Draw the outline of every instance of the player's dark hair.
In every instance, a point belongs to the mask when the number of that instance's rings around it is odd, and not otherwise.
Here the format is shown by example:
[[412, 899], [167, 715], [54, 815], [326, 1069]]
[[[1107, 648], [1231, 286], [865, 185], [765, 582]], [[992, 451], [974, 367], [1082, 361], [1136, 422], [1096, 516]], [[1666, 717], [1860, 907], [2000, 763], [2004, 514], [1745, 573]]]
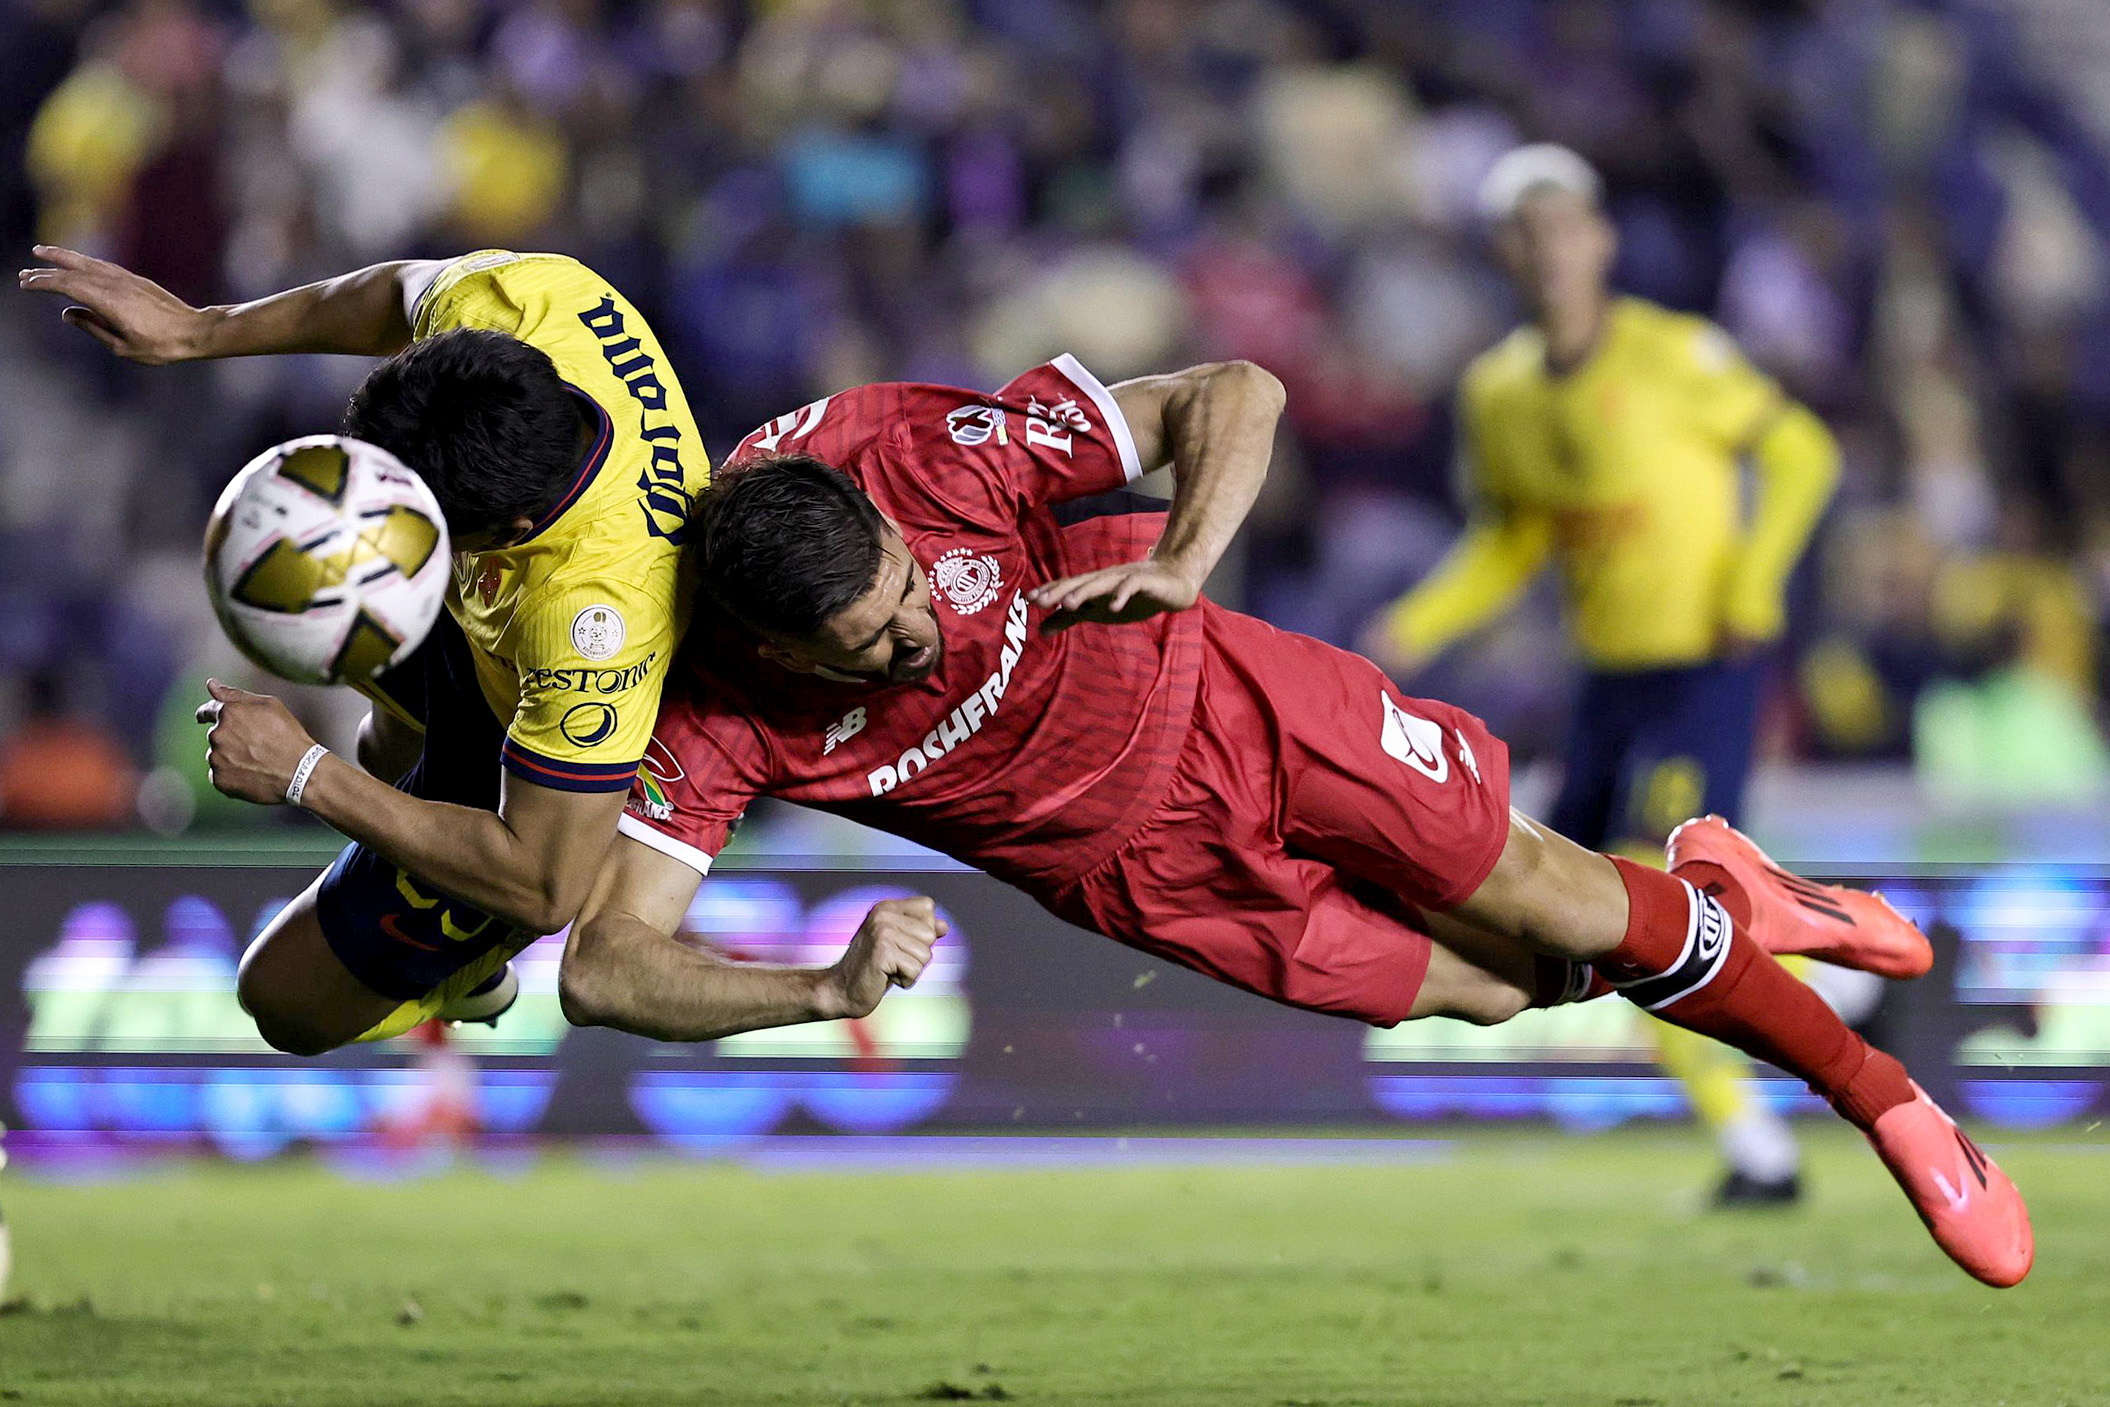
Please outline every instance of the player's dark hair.
[[536, 519], [553, 506], [572, 483], [580, 467], [581, 410], [547, 354], [516, 337], [487, 329], [454, 329], [418, 342], [373, 369], [355, 393], [344, 418], [344, 433], [386, 449], [423, 477], [436, 497], [452, 534], [465, 535], [508, 524], [520, 517]]
[[724, 610], [753, 629], [789, 638], [806, 638], [872, 588], [881, 563], [884, 521], [867, 495], [843, 472], [810, 455], [790, 454], [755, 459], [721, 471], [697, 501], [690, 542], [700, 558], [700, 587]]

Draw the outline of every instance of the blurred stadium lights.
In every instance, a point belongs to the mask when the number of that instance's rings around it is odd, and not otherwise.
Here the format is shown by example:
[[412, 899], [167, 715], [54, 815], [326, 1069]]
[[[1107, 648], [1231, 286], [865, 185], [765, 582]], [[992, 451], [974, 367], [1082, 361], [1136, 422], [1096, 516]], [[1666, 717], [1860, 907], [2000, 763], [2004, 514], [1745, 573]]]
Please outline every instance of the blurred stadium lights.
[[[1235, 1102], [1196, 1106], [1186, 1095], [1227, 1019], [1211, 988], [1155, 983], [1148, 1012], [1126, 1011], [1139, 985], [1080, 975], [1070, 959], [1104, 951], [979, 875], [943, 876], [953, 932], [918, 988], [895, 995], [874, 1021], [738, 1035], [705, 1047], [660, 1047], [603, 1032], [572, 1034], [555, 1000], [561, 937], [542, 940], [521, 956], [522, 1003], [497, 1030], [465, 1029], [461, 1044], [479, 1057], [481, 1114], [491, 1135], [647, 1133], [672, 1148], [702, 1153], [785, 1128], [863, 1134], [990, 1125], [1075, 1129], [1087, 1116], [1072, 1096], [1082, 1083], [1103, 1087], [1090, 1121], [1261, 1121], [1549, 1117], [1570, 1128], [1681, 1114], [1678, 1088], [1655, 1074], [1635, 1016], [1611, 1001], [1534, 1013], [1493, 1029], [1435, 1020], [1362, 1035], [1359, 1057], [1319, 1066], [1316, 1083], [1235, 1074]], [[232, 994], [239, 943], [283, 903], [202, 897], [198, 873], [169, 870], [157, 879], [186, 891], [165, 898], [140, 870], [81, 865], [44, 870], [38, 882], [64, 894], [51, 927], [13, 930], [14, 948], [0, 947], [0, 979], [16, 982], [30, 1017], [0, 1061], [27, 1153], [207, 1146], [234, 1157], [265, 1157], [299, 1140], [330, 1144], [357, 1139], [418, 1091], [407, 1052], [373, 1047], [297, 1064], [264, 1048]], [[1919, 1068], [1947, 1067], [1972, 1112], [2007, 1127], [2036, 1127], [2082, 1116], [2101, 1103], [2110, 1080], [2110, 874], [2077, 868], [2013, 866], [1983, 877], [1926, 869], [1889, 875], [1880, 884], [1908, 914], [1955, 935], [1954, 957], [1927, 979], [1946, 990], [1884, 1013], [1887, 1040]], [[689, 925], [738, 958], [813, 962], [837, 951], [871, 902], [911, 891], [854, 869], [802, 876], [729, 873], [701, 891]], [[967, 924], [1038, 980], [999, 976], [979, 995], [969, 981]], [[219, 874], [222, 892], [283, 893], [286, 871], [259, 869]], [[1253, 1007], [1309, 1045], [1355, 1029]], [[1817, 1102], [1791, 1080], [1762, 1082], [1784, 1108], [1815, 1111]], [[563, 1111], [552, 1106], [567, 1081], [581, 1091]], [[961, 908], [995, 905], [962, 921]]]

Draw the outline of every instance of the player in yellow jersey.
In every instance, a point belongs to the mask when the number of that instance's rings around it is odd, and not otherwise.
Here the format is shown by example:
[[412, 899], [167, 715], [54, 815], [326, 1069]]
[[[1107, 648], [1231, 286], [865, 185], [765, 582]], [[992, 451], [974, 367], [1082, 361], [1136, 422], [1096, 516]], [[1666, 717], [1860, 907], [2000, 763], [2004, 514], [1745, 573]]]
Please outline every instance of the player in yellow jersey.
[[[302, 1055], [405, 1031], [427, 1018], [492, 1019], [516, 991], [507, 960], [536, 936], [562, 929], [577, 912], [606, 849], [652, 729], [662, 684], [682, 631], [681, 530], [710, 470], [689, 407], [656, 339], [636, 310], [600, 276], [566, 256], [486, 251], [449, 261], [390, 262], [236, 307], [195, 309], [130, 271], [70, 251], [40, 246], [21, 286], [71, 300], [64, 316], [123, 357], [150, 364], [292, 351], [386, 356], [355, 393], [344, 430], [391, 451], [427, 479], [447, 519], [456, 554], [447, 612], [411, 658], [375, 679], [357, 767], [329, 755], [314, 766], [298, 802], [354, 841], [271, 925], [243, 960], [239, 996], [273, 1046]], [[280, 803], [312, 741], [278, 700], [216, 685], [204, 708], [215, 786], [258, 804]]]
[[[1569, 628], [1587, 667], [1550, 825], [1585, 845], [1660, 858], [1671, 827], [1701, 811], [1737, 818], [1751, 761], [1763, 651], [1783, 630], [1785, 584], [1835, 486], [1839, 453], [1825, 425], [1752, 365], [1715, 324], [1608, 291], [1617, 235], [1600, 206], [1596, 172], [1566, 148], [1538, 145], [1511, 151], [1491, 172], [1481, 193], [1497, 256], [1526, 299], [1533, 318], [1469, 367], [1461, 393], [1461, 474], [1470, 517], [1463, 537], [1430, 576], [1380, 616], [1367, 645], [1388, 668], [1406, 672], [1506, 609], [1549, 562], [1560, 572]], [[1719, 1194], [1724, 1202], [1790, 1200], [1798, 1191], [1796, 1145], [1785, 1124], [1757, 1097], [1739, 1056], [1687, 1033], [1658, 1026], [1658, 1051], [1717, 1135], [1732, 1169]]]

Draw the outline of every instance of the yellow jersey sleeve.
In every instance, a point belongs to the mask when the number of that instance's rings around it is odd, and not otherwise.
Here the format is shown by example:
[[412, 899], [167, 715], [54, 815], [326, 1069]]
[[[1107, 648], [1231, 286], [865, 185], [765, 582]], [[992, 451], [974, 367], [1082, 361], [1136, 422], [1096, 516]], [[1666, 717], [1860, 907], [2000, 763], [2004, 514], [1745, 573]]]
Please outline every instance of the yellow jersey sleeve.
[[1460, 394], [1460, 449], [1455, 472], [1455, 490], [1469, 511], [1466, 531], [1429, 575], [1384, 611], [1379, 624], [1396, 649], [1411, 659], [1425, 659], [1486, 624], [1511, 605], [1545, 564], [1553, 548], [1552, 520], [1547, 514], [1518, 506], [1501, 490], [1508, 477], [1502, 464], [1494, 460], [1493, 438], [1485, 432], [1491, 410], [1484, 377], [1477, 366]]
[[1784, 629], [1786, 584], [1837, 487], [1841, 455], [1836, 441], [1819, 417], [1796, 402], [1786, 402], [1771, 416], [1749, 452], [1757, 486], [1753, 506], [1725, 582], [1722, 612], [1723, 625], [1750, 639], [1773, 639]]
[[476, 328], [503, 332], [535, 341], [526, 335], [539, 305], [569, 292], [592, 294], [606, 285], [590, 269], [567, 256], [486, 249], [462, 256], [444, 265], [414, 306], [412, 337], [419, 341], [456, 328]]
[[1724, 329], [1702, 318], [1676, 317], [1665, 330], [1670, 343], [1666, 360], [1684, 383], [1683, 399], [1704, 437], [1735, 454], [1750, 449], [1785, 403], [1779, 384], [1752, 364]]
[[488, 249], [467, 254], [445, 264], [419, 297], [412, 311], [412, 338], [419, 341], [456, 328], [470, 327], [517, 333], [524, 319], [524, 310], [517, 299], [508, 299], [500, 271], [517, 264], [525, 257], [509, 250]]
[[1382, 618], [1382, 627], [1397, 649], [1412, 659], [1425, 659], [1492, 620], [1512, 604], [1544, 564], [1552, 548], [1551, 521], [1539, 514], [1489, 514], [1476, 511], [1462, 537], [1426, 579], [1390, 607]]
[[524, 781], [569, 792], [627, 791], [651, 737], [663, 685], [679, 636], [669, 609], [640, 586], [605, 579], [581, 584], [559, 583], [523, 603], [506, 641], [519, 676], [519, 697], [502, 752], [504, 768]]

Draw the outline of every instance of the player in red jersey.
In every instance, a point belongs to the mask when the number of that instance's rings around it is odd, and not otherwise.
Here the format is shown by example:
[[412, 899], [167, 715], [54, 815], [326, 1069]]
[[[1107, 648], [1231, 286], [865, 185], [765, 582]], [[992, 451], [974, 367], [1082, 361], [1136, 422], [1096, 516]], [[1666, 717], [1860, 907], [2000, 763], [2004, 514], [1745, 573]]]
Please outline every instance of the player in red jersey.
[[[725, 963], [673, 939], [698, 883], [751, 800], [770, 795], [842, 814], [949, 853], [1019, 887], [1064, 919], [1281, 1002], [1382, 1025], [1433, 1014], [1497, 1023], [1526, 1008], [1617, 991], [1667, 1020], [1722, 1040], [1804, 1078], [1868, 1136], [1948, 1254], [1987, 1283], [2014, 1284], [2028, 1271], [2033, 1247], [2021, 1196], [1887, 1056], [1869, 1047], [1750, 937], [1755, 914], [1768, 938], [1848, 964], [1926, 970], [1924, 938], [1884, 907], [1842, 904], [1764, 863], [1714, 846], [1669, 874], [1587, 851], [1509, 811], [1507, 749], [1468, 713], [1402, 695], [1366, 660], [1214, 605], [1199, 590], [1259, 489], [1282, 404], [1279, 383], [1246, 363], [1212, 366], [1105, 387], [1065, 357], [989, 395], [929, 386], [869, 385], [812, 404], [747, 437], [700, 504], [691, 539], [714, 611], [701, 613], [608, 861], [568, 946], [561, 991], [570, 1018], [676, 1041], [871, 1011], [889, 983], [913, 983], [941, 932], [928, 899], [877, 905], [840, 963], [811, 971]], [[1176, 490], [1166, 513], [1091, 516], [1092, 499], [1169, 459]]]

